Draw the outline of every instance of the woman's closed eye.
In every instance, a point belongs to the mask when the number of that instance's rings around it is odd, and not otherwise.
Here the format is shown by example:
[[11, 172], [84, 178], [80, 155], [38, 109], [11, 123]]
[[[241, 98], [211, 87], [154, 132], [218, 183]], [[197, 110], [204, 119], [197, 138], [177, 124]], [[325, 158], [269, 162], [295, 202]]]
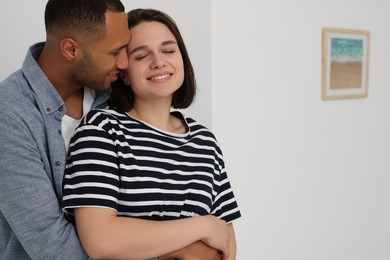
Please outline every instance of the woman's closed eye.
[[174, 49], [168, 49], [161, 51], [165, 54], [171, 54], [176, 52], [176, 50]]
[[[150, 53], [139, 53], [135, 56], [135, 60], [139, 61], [144, 59], [148, 57], [149, 55], [150, 57]], [[164, 54], [168, 55], [176, 53], [177, 50], [173, 49], [169, 49], [165, 50], [160, 51]]]
[[138, 54], [134, 55], [134, 59], [138, 61], [138, 60], [142, 60], [149, 56], [151, 54], [149, 53], [136, 53]]

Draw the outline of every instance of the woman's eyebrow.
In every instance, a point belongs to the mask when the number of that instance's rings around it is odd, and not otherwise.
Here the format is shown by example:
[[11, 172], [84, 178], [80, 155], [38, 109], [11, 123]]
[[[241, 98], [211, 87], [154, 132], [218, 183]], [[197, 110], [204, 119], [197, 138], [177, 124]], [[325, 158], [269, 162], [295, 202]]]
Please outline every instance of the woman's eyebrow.
[[[145, 49], [149, 46], [145, 45], [143, 45], [138, 47], [137, 47], [132, 50], [131, 51], [129, 54], [132, 54], [138, 51], [140, 51]], [[171, 45], [171, 44], [176, 45], [178, 44], [176, 42], [172, 40], [168, 40], [168, 41], [161, 42], [163, 43], [160, 45], [164, 46]]]
[[169, 41], [164, 41], [162, 44], [163, 46], [173, 44], [177, 45], [177, 43], [176, 42], [172, 40], [167, 40]]
[[135, 52], [143, 50], [147, 48], [147, 45], [144, 45], [137, 47], [133, 49], [130, 53], [131, 54], [135, 53]]

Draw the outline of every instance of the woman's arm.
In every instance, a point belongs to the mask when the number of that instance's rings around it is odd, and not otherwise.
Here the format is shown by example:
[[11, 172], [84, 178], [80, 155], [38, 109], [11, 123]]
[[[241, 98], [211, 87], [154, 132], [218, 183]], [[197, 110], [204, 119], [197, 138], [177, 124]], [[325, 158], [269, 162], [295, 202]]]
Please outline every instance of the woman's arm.
[[[198, 241], [184, 248], [174, 252], [158, 257], [158, 260], [176, 260], [174, 259], [183, 260], [221, 260], [221, 255], [219, 250], [210, 247], [201, 241]], [[229, 223], [228, 226], [230, 242], [230, 253], [229, 260], [236, 260], [236, 242], [234, 233], [233, 224]]]
[[133, 218], [123, 217], [117, 217], [116, 212], [111, 209], [89, 207], [75, 208], [75, 214], [77, 227], [81, 242], [89, 255], [93, 258], [137, 259], [143, 259], [165, 254], [185, 247], [194, 242], [201, 240], [210, 246], [222, 251], [225, 259], [229, 256], [231, 242], [229, 238], [230, 231], [226, 222], [210, 215], [190, 218], [167, 221], [151, 221]]
[[221, 255], [219, 250], [210, 247], [203, 242], [202, 241], [198, 241], [196, 242], [191, 244], [186, 247], [170, 253], [158, 257], [158, 260], [176, 260], [174, 259], [181, 260], [219, 260], [221, 259]]
[[[201, 241], [194, 242], [190, 245], [171, 253], [164, 255], [158, 257], [158, 260], [171, 260], [175, 259], [184, 260], [221, 260], [221, 254], [219, 250], [210, 247]], [[236, 252], [237, 248], [235, 235], [234, 233], [233, 224], [228, 224], [230, 244], [230, 253], [229, 260], [236, 260]]]
[[230, 223], [228, 225], [230, 245], [229, 248], [230, 248], [230, 252], [229, 255], [228, 260], [235, 260], [236, 258], [236, 253], [237, 249], [235, 235], [233, 225], [234, 224]]

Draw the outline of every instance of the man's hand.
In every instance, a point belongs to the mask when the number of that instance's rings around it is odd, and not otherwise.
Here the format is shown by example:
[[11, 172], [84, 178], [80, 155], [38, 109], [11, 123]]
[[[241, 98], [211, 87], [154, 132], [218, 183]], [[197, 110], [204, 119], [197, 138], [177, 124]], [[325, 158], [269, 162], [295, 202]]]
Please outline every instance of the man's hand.
[[158, 260], [221, 260], [221, 255], [219, 251], [206, 245], [206, 244], [201, 241], [199, 241], [192, 244], [191, 244], [184, 248], [168, 254], [158, 257]]

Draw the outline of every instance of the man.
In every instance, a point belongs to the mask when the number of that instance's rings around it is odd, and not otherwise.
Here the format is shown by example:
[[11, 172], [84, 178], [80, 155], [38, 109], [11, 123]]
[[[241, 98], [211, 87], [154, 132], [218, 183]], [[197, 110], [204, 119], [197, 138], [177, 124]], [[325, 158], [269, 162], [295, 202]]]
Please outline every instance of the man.
[[[22, 69], [14, 73], [0, 84], [0, 166], [0, 259], [83, 259], [87, 257], [77, 237], [74, 227], [66, 221], [60, 209], [60, 202], [62, 195], [62, 181], [66, 157], [63, 135], [68, 139], [72, 128], [90, 108], [105, 104], [109, 94], [108, 90], [112, 82], [116, 80], [120, 69], [126, 68], [128, 64], [125, 48], [129, 39], [127, 20], [122, 3], [118, 0], [69, 0], [48, 0], [45, 12], [45, 22], [47, 34], [47, 41], [31, 47], [23, 64]], [[84, 90], [84, 86], [89, 86], [95, 90]]]
[[[29, 50], [21, 69], [12, 74], [0, 84], [0, 259], [84, 259], [88, 258], [77, 237], [74, 227], [65, 219], [60, 207], [62, 195], [62, 181], [66, 158], [66, 150], [70, 137], [82, 116], [92, 108], [104, 106], [108, 98], [111, 83], [117, 79], [119, 70], [127, 68], [128, 62], [125, 48], [129, 39], [127, 20], [122, 3], [118, 0], [48, 0], [45, 12], [45, 22], [47, 35], [46, 42], [33, 45]], [[213, 254], [215, 250], [208, 250], [206, 246], [201, 246], [202, 251]], [[182, 249], [188, 254], [191, 250]], [[176, 254], [186, 255], [181, 251]]]

